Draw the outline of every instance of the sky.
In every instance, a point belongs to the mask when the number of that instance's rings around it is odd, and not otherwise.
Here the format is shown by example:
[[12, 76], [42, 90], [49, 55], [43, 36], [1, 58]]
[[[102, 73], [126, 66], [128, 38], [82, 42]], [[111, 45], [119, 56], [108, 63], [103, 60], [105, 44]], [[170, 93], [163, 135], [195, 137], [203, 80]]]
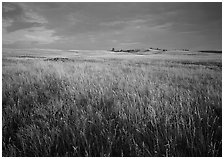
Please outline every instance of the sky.
[[55, 49], [70, 50], [85, 50], [122, 49], [144, 48], [155, 47], [167, 49], [219, 50], [222, 50], [222, 6], [221, 2], [201, 2], [197, 3], [193, 2], [142, 2], [128, 2], [118, 3], [112, 2], [108, 3], [90, 2], [66, 2], [31, 3], [24, 3], [18, 2], [14, 3], [8, 2], [2, 2], [2, 38], [3, 48], [16, 48], [20, 49], [27, 48]]

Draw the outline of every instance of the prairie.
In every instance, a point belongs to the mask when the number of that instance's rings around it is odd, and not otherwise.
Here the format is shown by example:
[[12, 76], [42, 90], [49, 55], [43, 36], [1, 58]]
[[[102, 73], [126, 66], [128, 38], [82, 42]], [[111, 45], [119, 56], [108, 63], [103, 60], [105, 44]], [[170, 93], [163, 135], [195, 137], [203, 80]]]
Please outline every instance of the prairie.
[[10, 50], [3, 50], [2, 74], [2, 156], [31, 156], [35, 157], [74, 156], [106, 156], [154, 156], [175, 156], [201, 156], [222, 156], [222, 54], [208, 53], [172, 51], [139, 54], [121, 53], [113, 53], [109, 51], [84, 51], [32, 50]]

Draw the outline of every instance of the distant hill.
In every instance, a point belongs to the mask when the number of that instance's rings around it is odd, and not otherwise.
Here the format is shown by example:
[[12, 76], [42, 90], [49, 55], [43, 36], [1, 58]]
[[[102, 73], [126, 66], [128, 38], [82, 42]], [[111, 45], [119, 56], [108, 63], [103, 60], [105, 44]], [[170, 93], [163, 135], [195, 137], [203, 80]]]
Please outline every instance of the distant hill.
[[222, 51], [210, 50], [201, 50], [198, 52], [211, 53], [222, 53]]

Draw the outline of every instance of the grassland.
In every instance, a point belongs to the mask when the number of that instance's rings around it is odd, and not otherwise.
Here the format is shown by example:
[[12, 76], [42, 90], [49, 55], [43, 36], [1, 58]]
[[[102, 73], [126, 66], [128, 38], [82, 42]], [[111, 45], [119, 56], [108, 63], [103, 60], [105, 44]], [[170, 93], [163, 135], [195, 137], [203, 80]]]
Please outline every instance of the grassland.
[[222, 65], [221, 54], [164, 52], [165, 53], [144, 55], [100, 53], [82, 53], [72, 56], [73, 52], [59, 53], [43, 53], [39, 50], [33, 54], [15, 51], [3, 53], [2, 82], [2, 148], [3, 156], [89, 156], [218, 156], [222, 156]]

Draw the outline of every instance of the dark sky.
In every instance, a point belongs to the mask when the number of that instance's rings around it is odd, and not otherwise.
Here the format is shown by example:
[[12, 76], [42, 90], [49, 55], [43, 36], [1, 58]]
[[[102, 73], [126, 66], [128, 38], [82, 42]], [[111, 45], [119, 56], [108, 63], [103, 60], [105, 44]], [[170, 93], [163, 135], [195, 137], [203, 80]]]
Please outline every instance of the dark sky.
[[7, 2], [2, 4], [2, 19], [3, 47], [12, 48], [39, 48], [62, 49], [111, 49], [112, 47], [119, 48], [142, 48], [157, 47], [171, 49], [210, 49], [221, 50], [222, 46], [222, 6], [221, 2], [210, 3], [199, 2], [201, 3], [190, 2], [182, 3], [172, 2], [162, 2], [132, 3], [128, 2], [120, 3], [98, 3], [94, 2], [76, 3], [19, 3], [9, 3]]

